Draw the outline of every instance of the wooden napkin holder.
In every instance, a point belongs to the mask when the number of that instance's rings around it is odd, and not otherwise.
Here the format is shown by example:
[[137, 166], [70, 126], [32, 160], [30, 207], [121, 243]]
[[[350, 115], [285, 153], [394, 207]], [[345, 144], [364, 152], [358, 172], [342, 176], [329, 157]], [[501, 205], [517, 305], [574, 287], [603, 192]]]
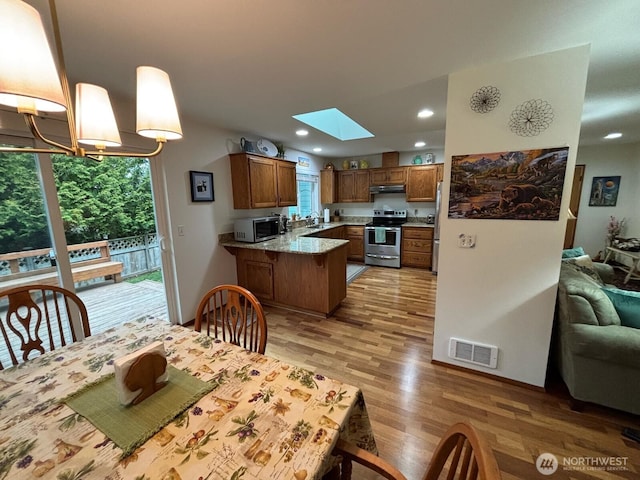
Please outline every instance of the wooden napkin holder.
[[114, 361], [115, 378], [119, 401], [123, 405], [138, 404], [168, 384], [168, 373], [166, 357], [163, 343], [158, 341]]

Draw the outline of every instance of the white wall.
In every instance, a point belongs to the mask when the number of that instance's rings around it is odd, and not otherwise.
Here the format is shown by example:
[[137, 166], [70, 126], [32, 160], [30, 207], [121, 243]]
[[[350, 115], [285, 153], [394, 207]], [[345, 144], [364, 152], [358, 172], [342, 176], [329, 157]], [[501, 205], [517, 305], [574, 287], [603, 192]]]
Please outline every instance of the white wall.
[[[449, 76], [445, 154], [444, 203], [443, 207], [433, 355], [435, 360], [474, 369], [537, 386], [544, 385], [558, 278], [566, 221], [566, 214], [557, 221], [473, 220], [447, 218], [451, 155], [528, 149], [569, 145], [569, 158], [561, 211], [566, 213], [569, 200], [568, 188], [571, 184], [577, 149], [589, 54], [589, 46], [584, 46], [496, 65], [489, 65], [453, 74]], [[552, 105], [555, 115], [552, 125], [537, 137], [519, 137], [508, 129], [509, 116], [515, 107], [528, 99], [544, 99]], [[499, 347], [498, 367], [494, 370], [454, 360], [447, 356], [450, 337], [455, 337]], [[477, 114], [469, 109], [469, 98], [479, 88], [488, 85], [497, 86], [502, 94], [499, 106], [488, 114]], [[476, 248], [471, 249], [457, 248], [457, 238], [460, 233], [477, 234]]]
[[[611, 215], [619, 219], [625, 218], [627, 227], [622, 233], [622, 237], [640, 237], [640, 144], [624, 144], [618, 145], [614, 143], [601, 146], [580, 147], [578, 151], [577, 164], [586, 164], [574, 245], [583, 247], [588, 254], [594, 257], [605, 248], [606, 228]], [[611, 207], [588, 206], [593, 176], [621, 176], [617, 206]]]

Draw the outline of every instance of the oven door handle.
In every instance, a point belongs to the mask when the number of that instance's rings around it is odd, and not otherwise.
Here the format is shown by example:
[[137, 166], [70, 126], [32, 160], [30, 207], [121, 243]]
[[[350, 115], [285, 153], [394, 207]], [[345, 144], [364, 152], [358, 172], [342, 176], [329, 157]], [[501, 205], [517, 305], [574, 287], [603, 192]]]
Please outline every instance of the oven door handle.
[[398, 258], [398, 256], [385, 255], [381, 255], [371, 254], [367, 253], [366, 256], [371, 258], [375, 258], [385, 260], [394, 260]]

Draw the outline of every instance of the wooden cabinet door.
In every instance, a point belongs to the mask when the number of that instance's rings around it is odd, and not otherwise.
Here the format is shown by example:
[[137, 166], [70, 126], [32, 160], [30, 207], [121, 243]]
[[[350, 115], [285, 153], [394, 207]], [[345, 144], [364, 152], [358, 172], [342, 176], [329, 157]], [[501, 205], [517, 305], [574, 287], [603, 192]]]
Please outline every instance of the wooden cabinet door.
[[338, 175], [339, 182], [338, 189], [338, 197], [340, 203], [347, 202], [354, 202], [355, 180], [355, 173], [352, 171], [341, 171]]
[[394, 185], [399, 185], [405, 184], [406, 180], [406, 168], [402, 167], [395, 168], [391, 168], [387, 169], [387, 184]]
[[406, 183], [406, 167], [396, 167], [394, 168], [378, 168], [370, 170], [370, 185], [401, 185]]
[[353, 260], [360, 261], [364, 261], [364, 227], [354, 226], [347, 226], [345, 229], [346, 239], [349, 240], [348, 259]]
[[437, 182], [442, 182], [444, 179], [444, 164], [438, 164], [436, 165], [437, 171]]
[[384, 185], [387, 180], [387, 169], [370, 169], [370, 185]]
[[331, 204], [337, 202], [337, 191], [336, 172], [331, 169], [325, 169], [320, 172], [320, 177], [321, 201], [320, 199], [321, 204]]
[[276, 165], [274, 160], [264, 158], [249, 156], [249, 176], [251, 200], [251, 207], [256, 208], [275, 207], [277, 204], [277, 186]]
[[292, 162], [282, 161], [276, 161], [277, 171], [277, 182], [278, 202], [278, 206], [282, 207], [289, 206], [293, 206], [297, 205], [297, 192], [296, 169], [296, 164]]
[[353, 173], [355, 173], [353, 201], [356, 202], [369, 202], [371, 198], [371, 195], [369, 191], [370, 182], [369, 177], [369, 170], [360, 170]]
[[403, 266], [408, 266], [422, 268], [427, 268], [431, 267], [432, 253], [433, 229], [422, 227], [417, 228], [413, 227], [402, 227], [401, 261]]
[[270, 299], [274, 299], [274, 288], [273, 265], [269, 263], [249, 260], [245, 262], [246, 274], [246, 288], [259, 298]]
[[411, 201], [432, 202], [436, 200], [437, 176], [437, 167], [434, 165], [422, 166], [409, 167], [407, 174], [406, 201]]

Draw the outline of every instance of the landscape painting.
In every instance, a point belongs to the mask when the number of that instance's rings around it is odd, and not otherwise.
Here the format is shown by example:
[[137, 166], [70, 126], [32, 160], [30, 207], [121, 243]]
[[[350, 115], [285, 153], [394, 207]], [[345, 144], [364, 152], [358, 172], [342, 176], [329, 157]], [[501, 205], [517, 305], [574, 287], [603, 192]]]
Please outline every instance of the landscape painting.
[[568, 155], [568, 147], [553, 148], [452, 156], [452, 164], [450, 196], [448, 218], [538, 220], [558, 220]]

